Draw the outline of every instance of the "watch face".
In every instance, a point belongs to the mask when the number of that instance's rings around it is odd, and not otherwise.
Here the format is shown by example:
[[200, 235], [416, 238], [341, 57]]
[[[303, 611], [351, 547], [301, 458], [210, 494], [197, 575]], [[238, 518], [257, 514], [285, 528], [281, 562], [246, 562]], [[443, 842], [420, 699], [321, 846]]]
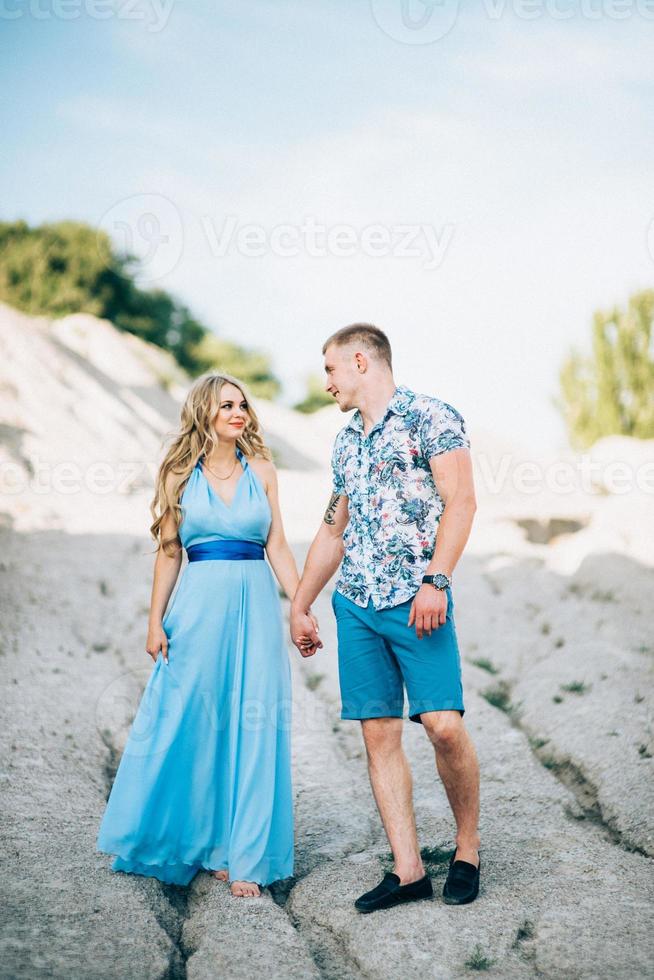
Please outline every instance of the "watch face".
[[446, 588], [450, 584], [447, 576], [443, 574], [437, 574], [434, 578], [434, 585], [442, 589]]

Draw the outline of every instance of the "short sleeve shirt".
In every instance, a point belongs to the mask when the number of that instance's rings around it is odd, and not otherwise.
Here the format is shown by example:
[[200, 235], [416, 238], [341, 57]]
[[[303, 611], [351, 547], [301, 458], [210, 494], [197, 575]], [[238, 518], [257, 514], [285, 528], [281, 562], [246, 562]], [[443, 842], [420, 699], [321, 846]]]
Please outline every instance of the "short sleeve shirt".
[[419, 589], [424, 571], [433, 556], [438, 525], [445, 505], [434, 482], [429, 463], [430, 458], [457, 448], [471, 448], [464, 419], [453, 406], [435, 397], [416, 393], [402, 385], [397, 387], [383, 417], [366, 436], [363, 431], [363, 421], [359, 410], [336, 437], [332, 455], [333, 492], [348, 497], [349, 521], [343, 535], [345, 551], [335, 589], [364, 608], [371, 598], [375, 609], [389, 608], [412, 598]]

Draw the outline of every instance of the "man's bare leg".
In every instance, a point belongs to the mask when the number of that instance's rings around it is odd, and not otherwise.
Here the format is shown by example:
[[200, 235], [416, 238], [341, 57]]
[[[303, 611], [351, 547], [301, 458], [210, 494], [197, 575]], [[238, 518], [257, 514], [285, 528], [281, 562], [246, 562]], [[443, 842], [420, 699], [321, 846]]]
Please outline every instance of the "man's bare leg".
[[394, 871], [399, 877], [402, 885], [419, 880], [425, 873], [419, 850], [412, 797], [412, 777], [402, 746], [402, 718], [388, 718], [363, 719], [362, 728], [368, 763], [368, 770], [373, 793], [394, 858]]
[[480, 837], [478, 832], [479, 814], [479, 767], [475, 747], [465, 728], [462, 717], [457, 710], [422, 712], [421, 719], [426, 732], [435, 749], [437, 769], [442, 780], [456, 823], [456, 859], [466, 861], [478, 866]]

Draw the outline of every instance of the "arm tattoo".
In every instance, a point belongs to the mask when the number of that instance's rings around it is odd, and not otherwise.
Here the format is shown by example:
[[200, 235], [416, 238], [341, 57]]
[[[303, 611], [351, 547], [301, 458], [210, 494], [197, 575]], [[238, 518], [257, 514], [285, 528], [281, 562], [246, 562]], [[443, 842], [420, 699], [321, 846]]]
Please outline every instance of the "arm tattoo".
[[332, 493], [327, 509], [324, 515], [324, 522], [330, 525], [335, 525], [334, 515], [337, 508], [340, 495], [336, 493]]

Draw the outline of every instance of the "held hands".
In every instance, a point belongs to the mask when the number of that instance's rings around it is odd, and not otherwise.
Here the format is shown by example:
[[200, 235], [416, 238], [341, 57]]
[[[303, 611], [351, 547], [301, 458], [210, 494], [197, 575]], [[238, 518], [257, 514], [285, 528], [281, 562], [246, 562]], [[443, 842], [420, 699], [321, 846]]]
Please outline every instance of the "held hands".
[[408, 624], [409, 628], [415, 623], [417, 637], [422, 640], [424, 632], [431, 637], [432, 629], [436, 629], [446, 622], [448, 599], [445, 590], [437, 589], [430, 585], [426, 584], [420, 587], [411, 605]]
[[292, 608], [290, 618], [290, 629], [292, 641], [302, 656], [306, 658], [315, 654], [323, 645], [318, 635], [319, 625], [317, 619], [310, 610], [303, 612]]
[[160, 623], [153, 625], [149, 625], [146, 643], [146, 651], [152, 658], [155, 662], [160, 651], [162, 651], [164, 662], [168, 665], [168, 637]]

